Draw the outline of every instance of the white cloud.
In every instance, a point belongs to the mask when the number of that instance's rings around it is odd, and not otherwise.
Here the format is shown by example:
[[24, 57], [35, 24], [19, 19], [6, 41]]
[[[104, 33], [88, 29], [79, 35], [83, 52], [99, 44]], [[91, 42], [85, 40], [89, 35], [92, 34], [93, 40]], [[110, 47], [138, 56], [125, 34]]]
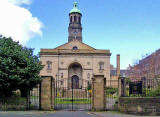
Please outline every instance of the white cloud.
[[0, 0], [0, 34], [7, 37], [11, 37], [15, 40], [20, 42], [22, 44], [26, 44], [28, 40], [37, 35], [43, 36], [42, 35], [42, 30], [41, 32], [42, 24], [38, 19], [37, 17], [33, 17], [31, 13], [28, 9], [22, 7], [21, 5], [25, 4], [28, 5], [31, 3], [31, 0]]
[[9, 0], [7, 1], [13, 4], [16, 5], [28, 4], [27, 5], [31, 4], [31, 0]]

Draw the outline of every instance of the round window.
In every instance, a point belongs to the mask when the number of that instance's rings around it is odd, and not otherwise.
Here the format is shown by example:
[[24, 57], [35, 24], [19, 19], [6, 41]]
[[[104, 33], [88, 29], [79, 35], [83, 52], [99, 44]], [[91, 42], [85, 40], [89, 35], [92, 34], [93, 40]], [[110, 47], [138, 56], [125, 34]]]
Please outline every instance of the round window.
[[78, 48], [79, 47], [75, 46], [74, 45], [73, 50], [78, 50]]

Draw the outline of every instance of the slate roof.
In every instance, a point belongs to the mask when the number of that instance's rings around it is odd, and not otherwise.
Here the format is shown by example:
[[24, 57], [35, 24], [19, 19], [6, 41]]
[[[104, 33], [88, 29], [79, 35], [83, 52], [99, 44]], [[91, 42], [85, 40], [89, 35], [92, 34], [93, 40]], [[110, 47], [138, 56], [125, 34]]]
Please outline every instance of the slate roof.
[[[122, 76], [127, 76], [127, 75], [129, 71], [130, 70], [120, 70], [121, 77]], [[111, 70], [110, 73], [111, 76], [116, 76], [117, 75], [116, 71], [118, 70], [114, 69], [116, 70]]]

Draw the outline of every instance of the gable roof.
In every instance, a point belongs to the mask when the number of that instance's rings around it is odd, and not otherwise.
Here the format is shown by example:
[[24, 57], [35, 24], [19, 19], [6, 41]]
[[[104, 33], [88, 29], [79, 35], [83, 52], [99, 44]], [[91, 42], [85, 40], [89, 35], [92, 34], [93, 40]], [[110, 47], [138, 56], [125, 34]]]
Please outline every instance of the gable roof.
[[96, 49], [84, 43], [77, 40], [73, 40], [73, 41], [66, 43], [55, 48], [56, 49], [60, 50], [63, 49], [63, 50], [68, 49], [66, 50], [71, 49], [76, 46], [78, 49], [83, 50], [96, 50]]

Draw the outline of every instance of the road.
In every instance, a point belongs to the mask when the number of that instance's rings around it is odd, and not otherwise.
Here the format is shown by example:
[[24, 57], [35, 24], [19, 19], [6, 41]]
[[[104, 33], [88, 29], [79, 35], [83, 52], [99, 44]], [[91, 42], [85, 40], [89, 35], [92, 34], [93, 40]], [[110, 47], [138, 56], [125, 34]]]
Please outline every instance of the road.
[[[58, 112], [52, 111], [10, 111], [4, 112], [0, 111], [0, 117], [144, 117], [142, 116], [138, 116], [132, 115], [123, 114], [116, 112], [94, 112], [78, 111], [56, 111]], [[160, 117], [158, 116], [144, 116], [145, 117]]]
[[93, 116], [92, 115], [87, 113], [88, 112], [80, 111], [74, 111], [76, 112], [70, 111], [66, 111], [50, 112], [34, 111], [30, 112], [32, 111], [24, 112], [21, 111], [17, 112], [0, 112], [0, 117], [95, 117]]

